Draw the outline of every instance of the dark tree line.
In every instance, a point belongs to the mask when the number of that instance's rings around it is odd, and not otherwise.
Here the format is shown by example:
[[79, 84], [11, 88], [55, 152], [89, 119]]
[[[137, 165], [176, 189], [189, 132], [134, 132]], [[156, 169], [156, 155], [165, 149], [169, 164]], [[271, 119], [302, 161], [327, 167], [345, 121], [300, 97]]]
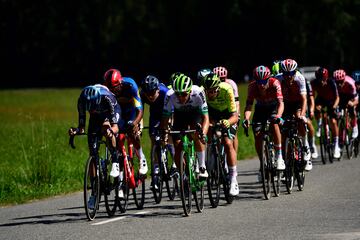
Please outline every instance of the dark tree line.
[[212, 67], [219, 64], [227, 67], [234, 80], [241, 81], [244, 74], [250, 73], [255, 66], [261, 64], [270, 65], [273, 60], [288, 57], [296, 59], [300, 65], [322, 65], [333, 69], [342, 67], [349, 72], [360, 67], [359, 55], [360, 51], [360, 0], [317, 0], [313, 1], [273, 0], [254, 1], [250, 0], [207, 1], [203, 0], [162, 1], [158, 0], [120, 0], [54, 1], [50, 0], [36, 1], [1, 0], [1, 47], [2, 67], [3, 87], [72, 86], [80, 86], [101, 81], [102, 75], [107, 68], [116, 67], [126, 76], [131, 76], [139, 82], [147, 73], [157, 75], [165, 81], [173, 71], [182, 71], [194, 76], [197, 70], [204, 67]]

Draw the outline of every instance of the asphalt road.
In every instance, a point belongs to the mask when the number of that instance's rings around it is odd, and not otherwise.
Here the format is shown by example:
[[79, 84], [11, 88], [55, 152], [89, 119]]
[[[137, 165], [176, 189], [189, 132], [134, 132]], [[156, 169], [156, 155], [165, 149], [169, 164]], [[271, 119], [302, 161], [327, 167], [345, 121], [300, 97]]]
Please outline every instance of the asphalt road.
[[258, 168], [258, 160], [252, 160], [240, 161], [238, 165], [240, 193], [231, 205], [227, 205], [222, 198], [219, 207], [215, 209], [211, 208], [206, 195], [206, 205], [203, 213], [197, 213], [195, 208], [191, 217], [184, 217], [179, 197], [174, 201], [169, 201], [166, 194], [161, 204], [155, 205], [151, 192], [147, 190], [145, 206], [143, 210], [137, 210], [131, 198], [128, 211], [124, 214], [117, 213], [115, 217], [108, 219], [103, 202], [99, 214], [95, 220], [91, 222], [86, 220], [83, 208], [83, 201], [81, 192], [17, 206], [0, 208], [0, 239], [27, 239], [78, 239], [173, 239], [177, 238], [188, 239], [340, 239], [360, 239], [360, 159], [346, 160], [325, 165], [318, 161], [314, 161], [314, 169], [306, 175], [305, 189], [301, 192], [296, 191], [291, 194], [284, 193], [285, 187], [280, 197], [274, 197], [269, 200], [264, 200], [261, 187], [256, 181], [256, 175]]

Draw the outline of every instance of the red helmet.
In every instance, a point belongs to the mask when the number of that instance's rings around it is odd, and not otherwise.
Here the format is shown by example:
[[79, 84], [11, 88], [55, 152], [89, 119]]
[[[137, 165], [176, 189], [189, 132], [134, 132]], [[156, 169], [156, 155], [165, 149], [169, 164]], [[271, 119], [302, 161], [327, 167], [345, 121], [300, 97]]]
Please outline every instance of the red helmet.
[[225, 67], [219, 66], [220, 67], [215, 67], [213, 70], [213, 72], [221, 78], [227, 78], [227, 69]]
[[316, 69], [315, 76], [317, 80], [322, 80], [324, 79], [327, 80], [329, 76], [328, 71], [326, 68], [320, 67], [317, 71]]
[[121, 82], [123, 78], [119, 70], [115, 69], [109, 69], [104, 75], [104, 84], [110, 89], [111, 89], [118, 86]]
[[257, 67], [253, 70], [253, 76], [256, 81], [266, 80], [266, 82], [271, 75], [271, 72], [269, 68], [265, 66], [262, 65]]
[[336, 82], [337, 81], [344, 81], [345, 79], [346, 73], [343, 69], [339, 69], [335, 71], [334, 70], [333, 76]]

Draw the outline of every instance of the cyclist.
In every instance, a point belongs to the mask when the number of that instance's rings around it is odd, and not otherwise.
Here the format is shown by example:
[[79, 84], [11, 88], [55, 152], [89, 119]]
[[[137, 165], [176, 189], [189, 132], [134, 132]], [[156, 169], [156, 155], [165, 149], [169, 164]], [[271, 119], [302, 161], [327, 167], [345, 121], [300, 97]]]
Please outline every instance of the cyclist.
[[346, 75], [346, 73], [343, 69], [339, 69], [335, 71], [334, 70], [333, 76], [337, 84], [340, 98], [339, 108], [341, 109], [348, 108], [351, 120], [352, 132], [352, 138], [357, 138], [358, 134], [357, 117], [356, 112], [356, 108], [358, 104], [358, 96], [355, 85], [355, 81], [350, 76]]
[[282, 61], [276, 60], [273, 63], [273, 65], [271, 71], [273, 77], [277, 77], [281, 74], [280, 63]]
[[337, 87], [333, 78], [330, 79], [328, 69], [321, 67], [315, 71], [315, 80], [311, 82], [314, 94], [316, 93], [315, 106], [315, 118], [317, 121], [318, 128], [316, 132], [317, 137], [320, 137], [322, 123], [321, 110], [323, 107], [327, 109], [327, 114], [331, 120], [330, 121], [330, 126], [333, 138], [334, 146], [334, 158], [340, 158], [339, 135], [339, 130], [337, 122], [337, 111], [338, 105], [340, 100]]
[[[230, 195], [235, 196], [239, 194], [239, 191], [237, 179], [237, 155], [235, 150], [233, 146], [233, 139], [237, 132], [238, 113], [237, 112], [235, 103], [235, 99], [232, 87], [227, 83], [221, 82], [219, 77], [215, 73], [210, 73], [206, 75], [203, 84], [205, 90], [207, 103], [209, 108], [209, 114], [210, 122], [214, 124], [218, 122], [225, 128], [229, 130], [228, 133], [224, 134], [223, 142], [225, 149], [229, 171], [230, 179], [231, 177], [230, 192], [229, 190]], [[209, 132], [207, 136], [211, 136]]]
[[311, 157], [315, 159], [316, 158], [318, 157], [317, 146], [316, 148], [315, 139], [315, 135], [314, 128], [312, 122], [313, 117], [314, 119], [315, 103], [314, 96], [312, 87], [310, 81], [307, 79], [305, 79], [307, 94], [307, 113], [306, 111], [307, 118], [308, 136], [308, 140], [310, 147]]
[[[239, 124], [240, 120], [240, 106], [238, 90], [237, 84], [231, 79], [227, 78], [228, 74], [227, 68], [220, 66], [213, 68], [213, 72], [219, 76], [221, 81], [230, 84], [233, 90], [234, 94], [236, 107], [238, 115], [238, 123], [236, 124]], [[237, 153], [238, 145], [238, 140], [237, 133], [234, 137], [233, 144], [236, 153]]]
[[[141, 84], [141, 90], [140, 94], [142, 101], [150, 106], [149, 113], [150, 111], [149, 118], [149, 133], [151, 141], [151, 148], [152, 150], [155, 142], [156, 129], [159, 125], [161, 120], [162, 115], [162, 111], [166, 94], [169, 90], [164, 84], [159, 82], [158, 78], [151, 75], [147, 75]], [[159, 162], [153, 162], [153, 168], [154, 178], [152, 182], [151, 187], [158, 189], [157, 178], [159, 171]], [[174, 148], [172, 144], [167, 145], [171, 153], [174, 157]], [[174, 162], [170, 172], [174, 172], [175, 164]], [[157, 161], [157, 157], [153, 160]]]
[[[248, 88], [243, 124], [242, 124], [244, 128], [248, 128], [252, 111], [252, 106], [255, 99], [256, 101], [254, 115], [252, 119], [253, 125], [253, 131], [255, 139], [255, 146], [259, 159], [261, 158], [261, 150], [262, 136], [260, 131], [262, 126], [268, 119], [272, 119], [271, 128], [276, 152], [275, 154], [276, 168], [279, 170], [285, 170], [285, 164], [282, 156], [281, 135], [279, 125], [282, 121], [282, 116], [284, 108], [283, 97], [280, 83], [275, 77], [271, 77], [270, 68], [260, 65], [253, 70], [253, 77], [254, 81], [250, 81]], [[261, 183], [261, 174], [259, 171], [258, 179]]]
[[115, 69], [110, 69], [104, 73], [104, 78], [105, 84], [115, 95], [118, 102], [121, 107], [122, 111], [120, 126], [119, 125], [120, 131], [126, 131], [129, 137], [133, 144], [137, 154], [140, 160], [139, 169], [139, 173], [143, 175], [147, 173], [148, 169], [147, 162], [141, 146], [140, 137], [141, 130], [140, 127], [140, 121], [142, 120], [143, 112], [143, 108], [137, 84], [132, 78], [122, 76], [119, 70]]
[[[199, 177], [208, 177], [205, 162], [205, 151], [206, 135], [208, 130], [209, 124], [208, 108], [203, 90], [199, 87], [193, 84], [191, 79], [183, 74], [177, 77], [173, 83], [172, 89], [168, 91], [165, 100], [162, 117], [160, 128], [165, 133], [168, 128], [169, 119], [173, 113], [173, 130], [181, 130], [189, 128], [187, 127], [195, 128], [196, 123], [200, 123], [202, 128], [202, 133], [194, 135], [195, 150], [199, 161]], [[179, 166], [182, 147], [180, 143], [180, 135], [174, 133], [172, 136], [175, 148], [175, 161], [178, 168]], [[166, 134], [164, 134], [163, 139], [167, 138]]]
[[307, 103], [307, 92], [306, 88], [305, 79], [303, 75], [297, 70], [297, 62], [292, 59], [286, 59], [280, 62], [282, 73], [283, 74], [277, 77], [281, 81], [281, 85], [284, 99], [284, 117], [290, 117], [294, 115], [296, 118], [304, 122], [304, 124], [299, 124], [298, 126], [299, 135], [307, 149], [304, 154], [304, 159], [306, 162], [305, 170], [309, 172], [312, 168], [311, 155], [309, 151], [309, 144], [306, 137], [306, 129], [304, 125], [307, 121], [306, 115]]
[[213, 73], [211, 69], [207, 68], [206, 68], [199, 70], [197, 73], [197, 84], [194, 84], [200, 86], [200, 87], [204, 87], [202, 85], [206, 76], [211, 73]]
[[[95, 139], [104, 135], [107, 139], [109, 148], [112, 156], [112, 168], [110, 175], [114, 177], [119, 177], [119, 161], [116, 152], [116, 141], [115, 137], [119, 130], [118, 123], [120, 119], [121, 113], [120, 107], [117, 102], [115, 97], [105, 86], [97, 84], [97, 85], [88, 86], [83, 89], [78, 99], [77, 105], [79, 116], [78, 128], [69, 128], [69, 135], [83, 134], [85, 132], [86, 118], [86, 111], [89, 111], [89, 118], [88, 135], [87, 133], [89, 151], [90, 155], [96, 157], [98, 156], [98, 146]], [[93, 209], [94, 207], [96, 196], [92, 194], [88, 201], [89, 209]], [[93, 165], [93, 171], [90, 172], [92, 187], [95, 180], [95, 166]]]

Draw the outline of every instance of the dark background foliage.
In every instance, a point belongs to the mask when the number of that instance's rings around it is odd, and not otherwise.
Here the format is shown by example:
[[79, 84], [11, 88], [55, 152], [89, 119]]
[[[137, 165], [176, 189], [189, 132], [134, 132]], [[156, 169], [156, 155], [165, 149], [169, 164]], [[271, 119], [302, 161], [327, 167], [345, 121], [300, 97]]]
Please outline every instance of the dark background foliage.
[[299, 65], [322, 65], [331, 69], [342, 68], [349, 72], [360, 68], [359, 54], [360, 5], [360, 0], [317, 0], [313, 1], [273, 0], [252, 1], [248, 0], [209, 1], [201, 0], [184, 0], [180, 1], [158, 0], [114, 0], [58, 1], [50, 0], [36, 1], [0, 0], [1, 27], [2, 88], [25, 87], [60, 87], [81, 86], [102, 81], [102, 75], [110, 67], [118, 68], [125, 76], [129, 76], [140, 82], [146, 75], [153, 74], [166, 81], [172, 72], [182, 71], [195, 78], [196, 71], [203, 67], [226, 66], [229, 70], [231, 77], [238, 82], [242, 81], [244, 74], [249, 74], [255, 66], [260, 64], [271, 65], [273, 60], [289, 57], [296, 59]]

